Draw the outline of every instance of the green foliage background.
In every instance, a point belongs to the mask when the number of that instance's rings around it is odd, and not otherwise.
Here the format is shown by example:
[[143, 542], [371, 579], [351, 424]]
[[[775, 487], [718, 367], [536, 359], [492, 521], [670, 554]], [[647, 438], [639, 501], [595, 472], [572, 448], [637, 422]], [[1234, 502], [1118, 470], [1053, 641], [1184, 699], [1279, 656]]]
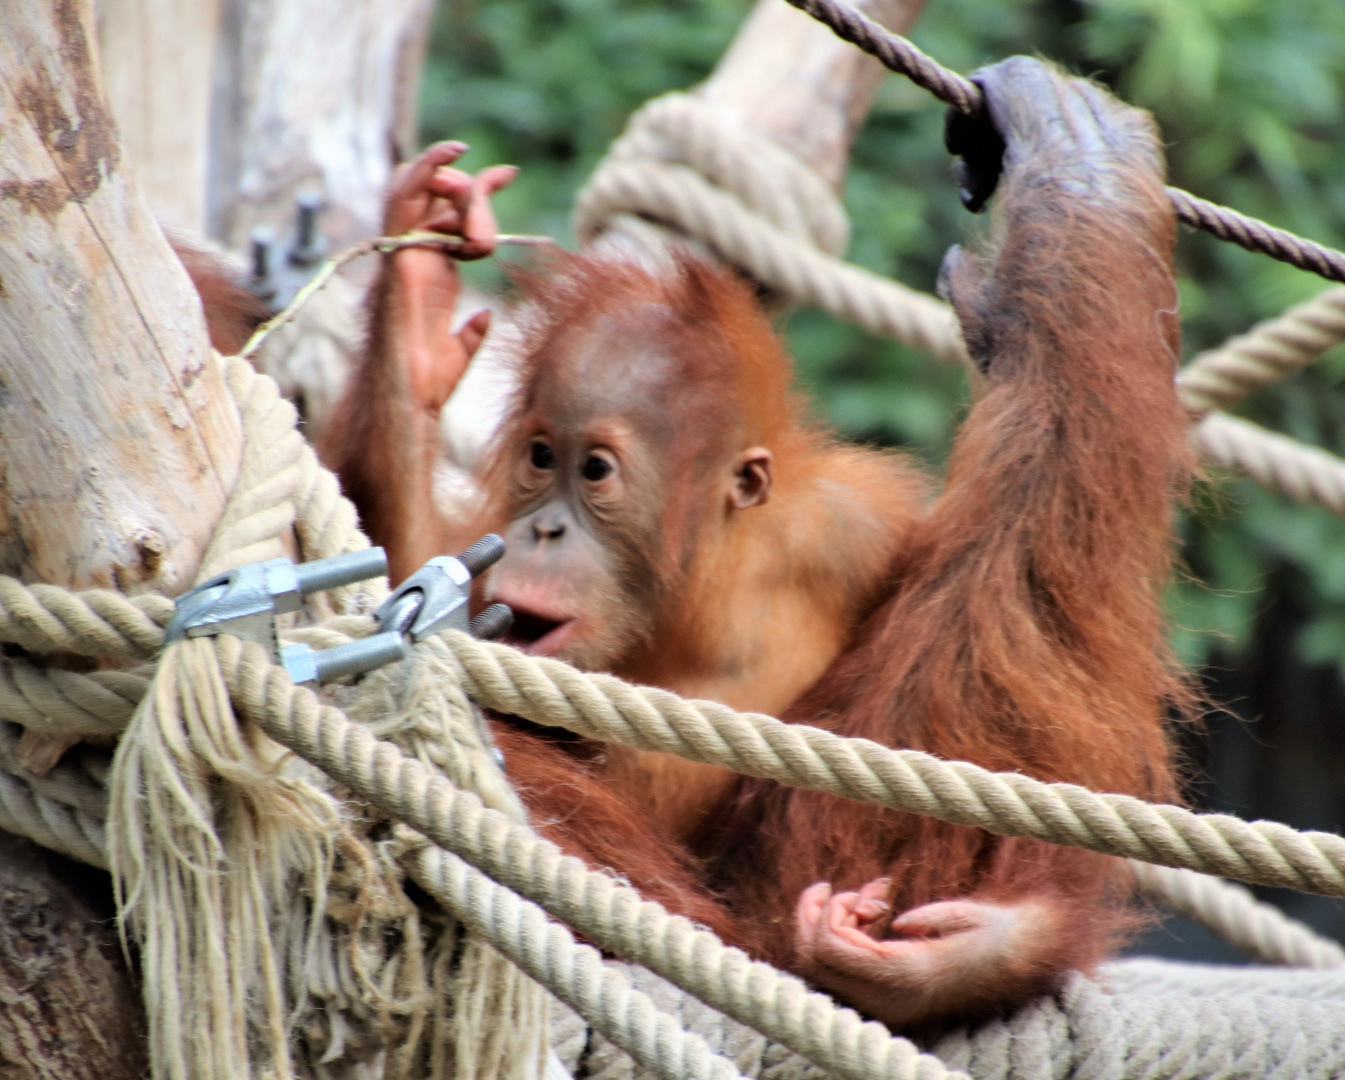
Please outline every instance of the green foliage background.
[[[1345, 2], [1328, 0], [930, 0], [913, 36], [929, 53], [962, 72], [1017, 52], [1042, 54], [1104, 81], [1155, 113], [1168, 142], [1172, 182], [1332, 245], [1345, 242]], [[545, 232], [571, 243], [568, 220], [573, 195], [635, 107], [653, 95], [690, 86], [708, 74], [749, 8], [749, 0], [441, 0], [422, 99], [423, 136], [464, 138], [473, 145], [470, 168], [504, 160], [523, 166], [522, 178], [497, 201], [505, 229]], [[1244, 663], [1262, 611], [1281, 598], [1300, 613], [1290, 629], [1300, 662], [1345, 666], [1345, 524], [1322, 510], [1292, 505], [1243, 481], [1201, 490], [1184, 524], [1188, 577], [1171, 592], [1179, 650], [1189, 663]], [[929, 290], [943, 254], [972, 224], [957, 202], [941, 140], [943, 108], [904, 79], [890, 77], [855, 148], [844, 198], [855, 229], [849, 257], [866, 267]], [[936, 463], [946, 451], [966, 399], [961, 374], [817, 313], [803, 310], [787, 324], [801, 380], [836, 426], [856, 438], [910, 447]], [[1181, 242], [1182, 298], [1188, 356], [1325, 287], [1319, 278], [1189, 233]], [[1246, 404], [1242, 414], [1306, 441], [1345, 452], [1345, 349], [1337, 349], [1312, 370]]]

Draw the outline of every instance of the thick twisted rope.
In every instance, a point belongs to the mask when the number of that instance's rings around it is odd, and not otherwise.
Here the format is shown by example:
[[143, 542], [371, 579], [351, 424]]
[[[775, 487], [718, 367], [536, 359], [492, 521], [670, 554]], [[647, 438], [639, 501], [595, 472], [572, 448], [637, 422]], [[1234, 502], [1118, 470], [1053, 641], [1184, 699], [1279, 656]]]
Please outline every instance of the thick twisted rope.
[[1213, 349], [1196, 356], [1180, 373], [1179, 392], [1184, 405], [1192, 412], [1198, 414], [1229, 408], [1246, 397], [1305, 368], [1333, 346], [1345, 342], [1345, 287], [1333, 287]]
[[351, 790], [578, 930], [600, 947], [640, 963], [714, 1007], [782, 1043], [832, 1073], [853, 1080], [912, 1078], [935, 1080], [948, 1074], [935, 1059], [920, 1054], [910, 1042], [807, 989], [804, 983], [721, 943], [716, 936], [640, 897], [632, 888], [589, 868], [528, 829], [485, 807], [474, 793], [459, 790], [430, 769], [318, 701], [313, 693], [293, 685], [284, 669], [271, 665], [260, 647], [225, 636], [216, 639], [221, 674], [239, 713]]
[[[100, 869], [108, 869], [105, 822], [107, 812], [91, 813], [70, 804], [63, 789], [54, 793], [50, 787], [42, 791], [43, 779], [18, 774], [0, 768], [0, 829], [21, 836], [25, 836], [46, 848]], [[88, 792], [96, 795], [102, 788], [89, 783]]]
[[[984, 111], [983, 91], [971, 80], [940, 65], [912, 43], [881, 26], [841, 0], [787, 0], [793, 5], [829, 27], [836, 35], [880, 60], [887, 68], [906, 76], [946, 104], [975, 117]], [[1267, 255], [1336, 282], [1345, 282], [1345, 254], [1170, 186], [1165, 189], [1181, 222], [1254, 252]]]
[[[940, 1034], [927, 1048], [946, 1064], [981, 1080], [1166, 1080], [1214, 1076], [1224, 1080], [1339, 1080], [1345, 1073], [1345, 980], [1340, 973], [1189, 964], [1152, 960], [1125, 960], [1103, 964], [1093, 978], [1074, 974], [1057, 994], [1038, 998], [1013, 1014]], [[748, 1029], [724, 1019], [647, 972], [632, 967], [629, 978], [687, 1027], [702, 1033], [713, 1049], [736, 1060], [743, 1071], [766, 1080], [826, 1080], [817, 1070]], [[556, 1023], [564, 1063], [600, 1080], [649, 1080], [650, 1074], [615, 1051], [599, 1035], [589, 1035], [575, 1016], [560, 1014]]]
[[[739, 202], [743, 208], [768, 220], [775, 228], [831, 255], [841, 255], [849, 240], [849, 221], [832, 187], [792, 153], [736, 123], [695, 96], [675, 91], [648, 102], [629, 117], [625, 131], [610, 147], [597, 172], [617, 163], [667, 167], [669, 174], [698, 177]], [[638, 206], [604, 211], [593, 205], [592, 181], [577, 197], [575, 215], [576, 233], [582, 240], [591, 238], [607, 213], [640, 212]]]
[[1229, 407], [1250, 394], [1299, 371], [1345, 339], [1345, 288], [1332, 288], [1197, 357], [1180, 372], [1177, 392], [1192, 415], [1204, 414], [1191, 431], [1191, 439], [1204, 461], [1248, 475], [1265, 487], [1298, 502], [1313, 502], [1345, 517], [1345, 461], [1327, 451], [1266, 430], [1250, 422], [1212, 411]]
[[0, 641], [12, 642], [34, 653], [69, 652], [85, 656], [124, 660], [150, 659], [162, 645], [163, 629], [174, 611], [173, 601], [151, 593], [130, 598], [108, 590], [97, 589], [74, 592], [60, 587], [41, 584], [25, 585], [10, 577], [0, 576]]
[[[945, 361], [969, 364], [957, 319], [947, 303], [832, 257], [826, 244], [844, 236], [838, 226], [804, 220], [799, 200], [840, 210], [833, 195], [811, 170], [774, 144], [729, 123], [689, 94], [660, 97], [639, 111], [576, 199], [575, 231], [582, 240], [592, 241], [619, 215], [636, 214], [661, 221], [709, 245], [717, 254], [796, 302], [813, 305]], [[1218, 349], [1200, 356], [1182, 372], [1178, 391], [1192, 413], [1206, 413], [1305, 365], [1345, 336], [1345, 290], [1333, 289]], [[1326, 452], [1216, 414], [1194, 428], [1191, 440], [1210, 462], [1251, 476], [1270, 489], [1298, 501], [1319, 501], [1337, 513], [1345, 513], [1345, 463]], [[920, 71], [932, 62], [906, 40], [889, 34], [894, 52]], [[947, 72], [955, 80], [939, 92], [953, 95], [964, 80]]]
[[1345, 949], [1335, 942], [1316, 933], [1302, 923], [1286, 916], [1276, 907], [1259, 901], [1243, 887], [1189, 871], [1132, 862], [1136, 882], [1143, 893], [1206, 928], [1251, 956], [1266, 963], [1323, 970], [1345, 968]]
[[605, 965], [598, 949], [578, 943], [567, 929], [551, 920], [544, 909], [495, 882], [458, 857], [439, 848], [424, 846], [404, 858], [414, 879], [452, 915], [579, 1014], [595, 1030], [626, 1051], [638, 1063], [662, 1080], [741, 1080], [741, 1073], [694, 1032], [686, 1031], [673, 1017], [658, 1009], [648, 995], [636, 989], [619, 969]]
[[575, 199], [574, 230], [583, 243], [594, 240], [613, 216], [632, 213], [659, 220], [709, 245], [717, 254], [792, 301], [822, 308], [875, 334], [890, 337], [949, 362], [966, 363], [965, 347], [953, 311], [939, 300], [835, 258], [845, 241], [844, 216], [833, 193], [808, 167], [774, 144], [726, 121], [693, 97], [678, 94], [661, 97], [632, 116], [627, 129]]
[[994, 773], [969, 763], [944, 761], [918, 751], [899, 750], [754, 713], [740, 713], [715, 702], [686, 700], [660, 689], [633, 686], [611, 676], [581, 673], [567, 665], [450, 631], [444, 635], [462, 667], [463, 686], [481, 705], [541, 723], [561, 726], [587, 737], [728, 767], [734, 771], [1008, 835], [1023, 836], [1261, 884], [1345, 897], [1345, 838], [1323, 832], [1299, 832], [1276, 822], [1245, 822], [1229, 815], [1203, 814], [1116, 794], [1100, 794], [1072, 784], [1046, 784], [1017, 773]]
[[125, 728], [148, 685], [145, 675], [119, 671], [99, 671], [79, 673], [57, 668], [45, 668], [22, 658], [2, 658], [0, 662], [0, 717], [43, 735], [88, 737], [116, 735]]
[[1345, 516], [1345, 461], [1323, 449], [1304, 445], [1291, 438], [1267, 430], [1251, 422], [1222, 413], [1212, 413], [1192, 428], [1191, 438], [1204, 461], [1245, 474], [1270, 490], [1300, 502], [1320, 504], [1340, 516]]
[[546, 724], [561, 725], [588, 737], [721, 765], [736, 771], [1008, 835], [1019, 835], [1267, 885], [1345, 897], [1345, 840], [1327, 833], [1299, 832], [1274, 822], [1247, 823], [1227, 815], [1197, 815], [1176, 806], [1153, 805], [1127, 796], [1100, 794], [1069, 784], [1046, 784], [1018, 774], [996, 774], [964, 762], [945, 762], [918, 751], [890, 749], [866, 740], [845, 739], [819, 729], [734, 710], [716, 703], [687, 701], [660, 689], [633, 686], [610, 676], [579, 672], [568, 665], [451, 632], [443, 636], [451, 649], [465, 690], [484, 706]]

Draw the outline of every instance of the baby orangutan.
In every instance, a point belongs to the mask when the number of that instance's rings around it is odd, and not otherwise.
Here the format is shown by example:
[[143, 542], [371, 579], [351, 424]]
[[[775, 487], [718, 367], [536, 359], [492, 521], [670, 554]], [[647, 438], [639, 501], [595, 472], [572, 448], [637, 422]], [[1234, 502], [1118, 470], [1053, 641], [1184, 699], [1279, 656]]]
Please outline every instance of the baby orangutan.
[[[993, 235], [982, 254], [949, 253], [944, 282], [987, 388], [964, 423], [940, 494], [905, 457], [846, 445], [808, 419], [779, 344], [744, 282], [686, 256], [662, 274], [614, 258], [570, 256], [525, 279], [518, 391], [481, 474], [487, 503], [479, 521], [451, 524], [435, 516], [431, 491], [438, 413], [486, 327], [476, 319], [451, 336], [454, 265], [433, 251], [389, 255], [374, 299], [370, 350], [325, 451], [400, 575], [492, 527], [510, 546], [487, 591], [516, 610], [515, 644], [587, 668], [946, 758], [1160, 800], [1175, 795], [1163, 717], [1189, 700], [1167, 651], [1157, 598], [1171, 566], [1171, 508], [1189, 476], [1184, 417], [1172, 386], [1178, 334], [1171, 258], [1176, 226], [1163, 192], [1161, 153], [1148, 116], [1038, 61], [1016, 57], [979, 74], [989, 114], [958, 137], [1004, 144]], [[625, 875], [643, 891], [895, 1027], [1008, 1009], [1106, 955], [1133, 924], [1125, 865], [1088, 852], [988, 834], [503, 719], [497, 725], [509, 770], [542, 830], [569, 850]], [[486, 254], [494, 237], [488, 196], [509, 177], [491, 169], [474, 178], [446, 168], [457, 150], [436, 146], [393, 185], [389, 229], [436, 228], [467, 238], [470, 254]]]

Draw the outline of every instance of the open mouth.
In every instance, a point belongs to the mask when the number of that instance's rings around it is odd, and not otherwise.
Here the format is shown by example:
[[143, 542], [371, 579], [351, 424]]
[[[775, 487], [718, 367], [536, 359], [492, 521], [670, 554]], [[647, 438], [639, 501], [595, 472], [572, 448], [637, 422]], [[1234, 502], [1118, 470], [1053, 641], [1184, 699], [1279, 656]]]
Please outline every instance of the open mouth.
[[568, 637], [574, 619], [558, 619], [541, 615], [519, 608], [514, 608], [514, 622], [510, 630], [501, 638], [502, 642], [536, 655], [549, 655], [558, 651]]

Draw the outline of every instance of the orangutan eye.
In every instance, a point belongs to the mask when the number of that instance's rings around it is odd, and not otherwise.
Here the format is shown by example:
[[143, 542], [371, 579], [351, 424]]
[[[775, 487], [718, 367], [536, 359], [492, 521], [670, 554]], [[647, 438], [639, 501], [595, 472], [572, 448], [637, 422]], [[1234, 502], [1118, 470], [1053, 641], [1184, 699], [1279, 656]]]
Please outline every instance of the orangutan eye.
[[584, 479], [595, 483], [601, 481], [611, 474], [613, 470], [612, 465], [603, 458], [596, 455], [590, 455], [583, 464], [580, 471]]
[[547, 444], [540, 442], [532, 442], [530, 452], [530, 460], [533, 467], [540, 470], [550, 470], [556, 468], [556, 458], [553, 451]]

